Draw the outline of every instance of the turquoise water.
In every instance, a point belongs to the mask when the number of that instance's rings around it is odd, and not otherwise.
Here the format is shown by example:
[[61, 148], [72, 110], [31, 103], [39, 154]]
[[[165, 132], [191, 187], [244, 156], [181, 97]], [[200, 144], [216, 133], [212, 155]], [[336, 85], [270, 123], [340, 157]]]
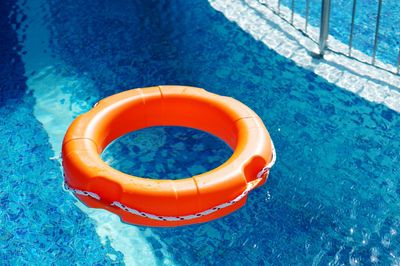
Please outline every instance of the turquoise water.
[[136, 131], [126, 135], [118, 139], [109, 145], [102, 155], [103, 160], [114, 168], [131, 175], [162, 179], [179, 179], [194, 176], [211, 170], [219, 166], [229, 159], [232, 154], [230, 147], [223, 141], [205, 132], [190, 128], [178, 127], [153, 127]]
[[[107, 265], [111, 264], [146, 265], [313, 265], [367, 264], [398, 265], [400, 261], [399, 216], [400, 192], [400, 115], [384, 106], [368, 102], [327, 82], [311, 72], [301, 68], [254, 39], [211, 7], [207, 1], [101, 1], [96, 4], [79, 0], [29, 1], [3, 1], [0, 10], [1, 57], [0, 78], [0, 154], [0, 261], [6, 265]], [[88, 209], [61, 188], [63, 179], [58, 156], [63, 135], [73, 118], [89, 109], [99, 99], [123, 90], [159, 84], [180, 84], [196, 86], [241, 100], [259, 114], [269, 130], [278, 152], [278, 160], [266, 184], [250, 194], [246, 206], [231, 215], [206, 224], [175, 228], [148, 228], [122, 224], [116, 217], [104, 211]], [[211, 168], [225, 160], [231, 152], [222, 142], [206, 134], [177, 128], [153, 128], [127, 136], [114, 143], [104, 155], [110, 164], [145, 176], [162, 177], [168, 174], [180, 174], [184, 176]]]

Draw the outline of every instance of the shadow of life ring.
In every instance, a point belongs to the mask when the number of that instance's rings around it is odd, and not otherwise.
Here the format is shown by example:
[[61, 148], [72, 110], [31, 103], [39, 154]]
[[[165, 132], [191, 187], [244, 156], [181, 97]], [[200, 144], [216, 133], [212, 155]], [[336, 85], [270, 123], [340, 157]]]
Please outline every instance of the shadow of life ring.
[[[65, 179], [65, 187], [71, 191], [86, 205], [93, 208], [102, 208], [119, 215], [122, 221], [133, 224], [151, 226], [176, 226], [206, 222], [226, 215], [236, 210], [245, 204], [249, 192], [264, 183], [276, 158], [274, 146], [262, 121], [251, 109], [233, 98], [217, 95], [198, 88], [182, 86], [158, 86], [131, 90], [113, 95], [102, 100], [90, 111], [76, 118], [70, 126], [64, 138], [62, 149], [62, 162]], [[127, 133], [151, 126], [180, 126], [194, 128], [208, 132], [224, 140], [233, 150], [233, 154], [225, 163], [210, 171], [188, 178], [176, 180], [159, 180], [128, 175], [110, 167], [99, 156], [109, 143]]]

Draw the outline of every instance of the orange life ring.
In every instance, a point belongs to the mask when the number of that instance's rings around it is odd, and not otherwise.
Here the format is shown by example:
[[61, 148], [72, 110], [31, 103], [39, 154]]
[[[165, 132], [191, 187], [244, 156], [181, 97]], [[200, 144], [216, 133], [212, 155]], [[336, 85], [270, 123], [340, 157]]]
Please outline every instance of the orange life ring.
[[[118, 215], [124, 222], [141, 225], [158, 226], [176, 226], [204, 222], [218, 218], [234, 211], [244, 205], [249, 191], [264, 183], [275, 160], [275, 151], [269, 135], [261, 119], [249, 108], [233, 98], [216, 95], [199, 88], [180, 86], [159, 86], [126, 91], [103, 99], [90, 111], [76, 118], [69, 128], [64, 138], [62, 150], [62, 160], [66, 186], [83, 202], [90, 207], [106, 209]], [[177, 180], [158, 180], [132, 176], [116, 170], [102, 161], [100, 154], [110, 142], [129, 132], [152, 126], [181, 126], [199, 129], [217, 136], [225, 141], [234, 151], [230, 159], [220, 166], [208, 172], [188, 178]]]

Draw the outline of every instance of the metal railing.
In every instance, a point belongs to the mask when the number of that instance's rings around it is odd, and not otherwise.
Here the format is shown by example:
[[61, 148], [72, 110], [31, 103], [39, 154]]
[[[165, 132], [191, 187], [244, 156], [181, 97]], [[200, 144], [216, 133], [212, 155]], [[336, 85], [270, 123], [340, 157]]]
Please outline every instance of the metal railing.
[[331, 7], [330, 0], [324, 0], [322, 1], [321, 14], [320, 30], [319, 39], [319, 47], [320, 55], [323, 56], [325, 51], [327, 48], [327, 41], [329, 34], [329, 27], [330, 11]]
[[[266, 1], [259, 0], [259, 2], [271, 10], [307, 36], [318, 44], [319, 48], [319, 56], [323, 57], [326, 50], [334, 51], [336, 50], [328, 46], [329, 24], [331, 12], [331, 0], [322, 0], [321, 9], [321, 16], [319, 26], [319, 36], [318, 40], [314, 40], [310, 35], [308, 31], [310, 10], [310, 0], [306, 0], [305, 13], [305, 24], [304, 29], [300, 29], [294, 25], [294, 21], [296, 1], [295, 0], [291, 0], [290, 5], [290, 19], [285, 18], [282, 14], [281, 0], [277, 0], [277, 6], [273, 7]], [[398, 74], [400, 73], [400, 47], [398, 47], [397, 56], [397, 66], [395, 66], [392, 71], [377, 64], [376, 60], [379, 41], [379, 35], [383, 0], [378, 0], [377, 13], [375, 25], [374, 37], [372, 47], [372, 55], [369, 62], [364, 62]], [[357, 6], [357, 0], [353, 0], [352, 5], [352, 11], [350, 28], [349, 39], [347, 46], [349, 50], [344, 54], [347, 56], [358, 60], [358, 58], [352, 54], [353, 50], [354, 31]]]

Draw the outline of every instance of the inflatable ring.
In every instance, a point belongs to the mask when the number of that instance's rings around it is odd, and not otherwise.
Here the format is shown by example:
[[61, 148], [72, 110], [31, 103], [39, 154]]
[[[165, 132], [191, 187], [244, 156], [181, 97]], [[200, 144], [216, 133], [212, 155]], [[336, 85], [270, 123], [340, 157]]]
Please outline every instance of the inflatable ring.
[[[101, 100], [93, 109], [75, 119], [65, 135], [62, 148], [62, 160], [66, 187], [73, 192], [83, 202], [90, 207], [106, 209], [120, 216], [122, 221], [133, 224], [153, 226], [175, 226], [205, 222], [227, 215], [244, 205], [249, 191], [263, 184], [268, 176], [269, 170], [275, 161], [275, 151], [269, 135], [261, 119], [249, 108], [233, 98], [216, 95], [199, 88], [179, 86], [159, 86], [126, 91]], [[181, 126], [199, 129], [210, 133], [224, 140], [234, 151], [232, 156], [220, 166], [208, 172], [188, 178], [176, 180], [158, 180], [133, 176], [117, 171], [102, 161], [100, 155], [109, 143], [128, 132], [152, 126]]]

